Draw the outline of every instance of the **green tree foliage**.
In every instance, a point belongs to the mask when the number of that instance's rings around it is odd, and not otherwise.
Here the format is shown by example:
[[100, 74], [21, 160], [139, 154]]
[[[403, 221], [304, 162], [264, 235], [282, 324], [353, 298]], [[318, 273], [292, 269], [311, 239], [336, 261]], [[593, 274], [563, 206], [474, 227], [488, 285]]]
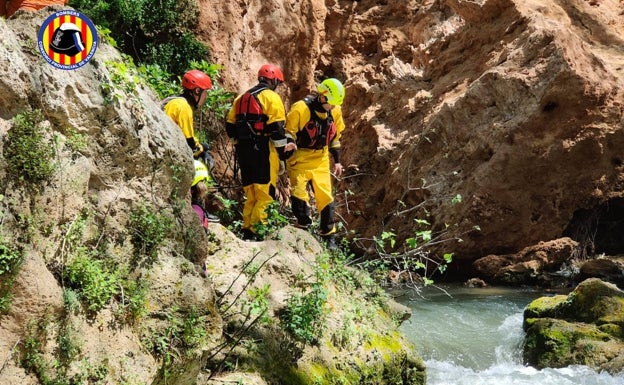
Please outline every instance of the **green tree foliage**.
[[191, 31], [197, 25], [199, 10], [196, 0], [70, 0], [69, 5], [84, 13], [98, 26], [110, 30], [110, 36], [117, 42], [119, 50], [130, 55], [139, 64], [156, 64], [166, 71], [175, 74], [182, 73], [190, 68], [191, 61], [200, 61], [206, 59], [209, 52], [206, 46], [196, 39]]

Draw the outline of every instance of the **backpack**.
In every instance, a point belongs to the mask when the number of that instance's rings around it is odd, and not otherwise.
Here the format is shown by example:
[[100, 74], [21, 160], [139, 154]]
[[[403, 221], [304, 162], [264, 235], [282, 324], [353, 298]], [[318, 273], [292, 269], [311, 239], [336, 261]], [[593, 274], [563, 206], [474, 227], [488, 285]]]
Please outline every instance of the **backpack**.
[[311, 118], [299, 132], [297, 132], [297, 147], [304, 148], [313, 149], [317, 150], [329, 145], [336, 136], [337, 132], [331, 111], [327, 111], [327, 118], [323, 119], [318, 116], [312, 106], [314, 100], [314, 96], [308, 96], [303, 99], [310, 111]]
[[265, 128], [265, 125], [268, 118], [263, 112], [263, 110], [257, 95], [261, 92], [268, 88], [264, 85], [257, 85], [243, 94], [239, 99], [235, 106], [236, 120], [236, 135], [238, 140], [248, 140], [252, 139], [257, 135], [262, 134]]

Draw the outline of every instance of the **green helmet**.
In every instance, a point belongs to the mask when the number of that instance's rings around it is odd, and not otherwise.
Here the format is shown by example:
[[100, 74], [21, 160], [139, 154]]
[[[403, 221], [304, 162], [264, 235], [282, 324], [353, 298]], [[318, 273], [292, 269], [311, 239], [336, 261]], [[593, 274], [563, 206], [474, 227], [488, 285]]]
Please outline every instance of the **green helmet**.
[[341, 82], [334, 78], [329, 78], [322, 81], [317, 87], [319, 94], [325, 96], [327, 99], [327, 103], [334, 105], [342, 105], [345, 95], [345, 89]]

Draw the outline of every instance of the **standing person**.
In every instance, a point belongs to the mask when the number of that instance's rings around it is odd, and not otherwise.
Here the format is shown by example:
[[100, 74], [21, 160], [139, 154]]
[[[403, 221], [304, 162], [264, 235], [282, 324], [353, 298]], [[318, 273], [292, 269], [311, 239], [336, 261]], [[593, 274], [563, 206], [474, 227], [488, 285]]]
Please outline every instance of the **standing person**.
[[194, 159], [202, 158], [205, 164], [211, 166], [213, 161], [209, 153], [209, 145], [201, 143], [195, 134], [193, 119], [194, 110], [201, 107], [205, 103], [207, 95], [207, 91], [212, 88], [212, 82], [209, 76], [200, 70], [190, 70], [183, 75], [182, 82], [183, 91], [181, 95], [168, 97], [162, 103], [164, 112], [179, 126], [186, 139], [187, 143], [193, 152]]
[[345, 96], [345, 89], [342, 83], [334, 78], [329, 78], [322, 81], [317, 87], [317, 92], [309, 95], [293, 104], [287, 116], [286, 123], [286, 132], [296, 138], [297, 150], [287, 161], [287, 168], [291, 186], [291, 206], [293, 214], [297, 220], [296, 226], [307, 229], [312, 222], [310, 216], [309, 199], [307, 187], [311, 181], [317, 209], [320, 214], [320, 234], [329, 249], [336, 249], [335, 234], [335, 210], [330, 171], [330, 153], [333, 158], [333, 172], [336, 177], [340, 177], [343, 169], [340, 161], [340, 139], [345, 127], [342, 115], [341, 106]]
[[265, 222], [267, 217], [266, 208], [275, 198], [275, 191], [279, 170], [288, 153], [296, 148], [293, 138], [287, 136], [284, 129], [285, 119], [285, 109], [281, 98], [274, 90], [284, 81], [283, 71], [276, 64], [263, 64], [258, 72], [258, 84], [236, 98], [226, 118], [226, 130], [228, 135], [233, 141], [240, 169], [245, 199], [243, 210], [243, 223], [242, 227], [243, 239], [256, 239], [257, 226]]
[[[204, 195], [200, 198], [204, 200], [207, 193], [207, 187], [203, 181], [208, 178], [210, 169], [212, 169], [214, 162], [209, 152], [209, 148], [208, 144], [202, 144], [195, 134], [194, 125], [194, 111], [205, 103], [207, 95], [207, 91], [212, 88], [212, 82], [209, 76], [200, 70], [190, 70], [183, 75], [182, 82], [182, 86], [183, 90], [181, 95], [168, 97], [162, 101], [163, 110], [179, 127], [193, 153], [195, 161], [195, 177], [191, 188], [192, 200], [195, 198], [195, 203], [198, 203], [197, 193], [202, 186], [201, 192]], [[208, 222], [219, 222], [218, 217], [208, 213], [204, 210], [205, 204], [200, 205], [204, 213], [204, 217]], [[202, 178], [201, 186], [197, 186], [199, 180], [197, 175], [203, 175], [205, 171], [205, 178]]]

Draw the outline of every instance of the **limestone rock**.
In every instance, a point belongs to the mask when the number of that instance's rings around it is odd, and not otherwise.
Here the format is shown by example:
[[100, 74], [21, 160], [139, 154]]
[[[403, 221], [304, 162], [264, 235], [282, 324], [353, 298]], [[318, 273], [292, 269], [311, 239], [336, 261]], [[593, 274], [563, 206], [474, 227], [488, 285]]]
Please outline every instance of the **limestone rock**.
[[527, 334], [524, 349], [525, 361], [539, 368], [552, 367], [562, 367], [576, 364], [589, 366], [599, 370], [605, 370], [611, 373], [620, 373], [624, 368], [622, 358], [624, 354], [624, 292], [613, 285], [592, 277], [582, 282], [568, 295], [561, 295], [539, 298], [527, 306], [524, 313], [524, 328]]

